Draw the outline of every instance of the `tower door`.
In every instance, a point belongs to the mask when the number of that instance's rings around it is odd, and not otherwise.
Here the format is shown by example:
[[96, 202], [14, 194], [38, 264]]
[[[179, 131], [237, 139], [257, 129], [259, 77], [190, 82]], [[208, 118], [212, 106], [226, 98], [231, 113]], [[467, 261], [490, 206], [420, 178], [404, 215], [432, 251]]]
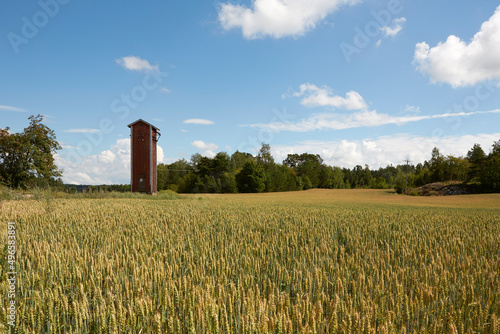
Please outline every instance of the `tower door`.
[[146, 185], [145, 174], [139, 174], [137, 175], [138, 181], [138, 192], [145, 193], [146, 191]]

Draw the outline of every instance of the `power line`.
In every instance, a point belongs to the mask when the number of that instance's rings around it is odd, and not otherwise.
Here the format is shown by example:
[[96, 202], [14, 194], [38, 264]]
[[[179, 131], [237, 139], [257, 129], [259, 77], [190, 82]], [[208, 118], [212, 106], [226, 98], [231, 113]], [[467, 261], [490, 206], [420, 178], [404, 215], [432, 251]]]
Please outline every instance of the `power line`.
[[406, 172], [405, 187], [405, 194], [407, 194], [407, 187], [408, 171], [408, 165], [411, 161], [410, 162], [409, 158], [407, 158], [404, 160], [406, 163]]

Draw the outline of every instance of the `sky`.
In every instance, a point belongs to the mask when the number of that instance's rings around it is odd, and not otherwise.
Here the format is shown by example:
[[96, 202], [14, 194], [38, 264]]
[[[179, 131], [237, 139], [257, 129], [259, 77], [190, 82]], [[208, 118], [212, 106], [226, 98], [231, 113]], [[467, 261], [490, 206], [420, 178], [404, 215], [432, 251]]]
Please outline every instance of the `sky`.
[[56, 163], [62, 169], [64, 183], [83, 184], [129, 183], [130, 151], [128, 124], [141, 118], [161, 129], [158, 153], [158, 162], [170, 163], [183, 158], [187, 160], [196, 152], [209, 157], [222, 151], [232, 154], [237, 150], [256, 154], [262, 142], [269, 143], [276, 162], [282, 162], [289, 153], [319, 153], [328, 165], [350, 168], [367, 163], [371, 169], [400, 164], [409, 159], [415, 164], [430, 159], [433, 146], [445, 155], [464, 156], [476, 142], [488, 153], [494, 141], [500, 140], [500, 3], [495, 1], [365, 0], [307, 0], [135, 1], [55, 0], [23, 1], [5, 0], [0, 5], [0, 127], [19, 133], [27, 126], [29, 115], [44, 114], [44, 123], [54, 130], [62, 149], [57, 152]]

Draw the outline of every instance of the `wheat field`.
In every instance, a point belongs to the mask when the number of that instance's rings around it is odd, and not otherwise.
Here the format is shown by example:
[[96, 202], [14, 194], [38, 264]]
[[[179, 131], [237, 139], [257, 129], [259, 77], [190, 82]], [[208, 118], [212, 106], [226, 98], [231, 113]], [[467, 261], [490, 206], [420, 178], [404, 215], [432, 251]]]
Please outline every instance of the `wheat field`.
[[[16, 270], [17, 274], [16, 299], [17, 303], [15, 333], [495, 333], [500, 334], [500, 196], [492, 195], [422, 198], [394, 195], [385, 191], [327, 190], [313, 190], [304, 192], [251, 195], [194, 195], [175, 200], [123, 199], [58, 199], [5, 201], [0, 204], [1, 236], [7, 246], [7, 222], [15, 222], [17, 234]], [[3, 278], [0, 287], [2, 305], [0, 313], [2, 331], [8, 331], [7, 312], [9, 283]], [[6, 247], [2, 247], [2, 277], [7, 277]]]

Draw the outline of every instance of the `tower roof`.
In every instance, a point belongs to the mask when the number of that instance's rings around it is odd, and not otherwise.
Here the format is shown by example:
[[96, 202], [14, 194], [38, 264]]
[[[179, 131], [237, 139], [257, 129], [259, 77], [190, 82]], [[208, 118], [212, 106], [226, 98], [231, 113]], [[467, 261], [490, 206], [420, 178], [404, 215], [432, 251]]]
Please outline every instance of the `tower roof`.
[[139, 119], [134, 122], [128, 125], [128, 127], [131, 127], [137, 123], [140, 123], [141, 122], [146, 124], [150, 126], [158, 131], [160, 131], [160, 129], [153, 125], [141, 119]]

